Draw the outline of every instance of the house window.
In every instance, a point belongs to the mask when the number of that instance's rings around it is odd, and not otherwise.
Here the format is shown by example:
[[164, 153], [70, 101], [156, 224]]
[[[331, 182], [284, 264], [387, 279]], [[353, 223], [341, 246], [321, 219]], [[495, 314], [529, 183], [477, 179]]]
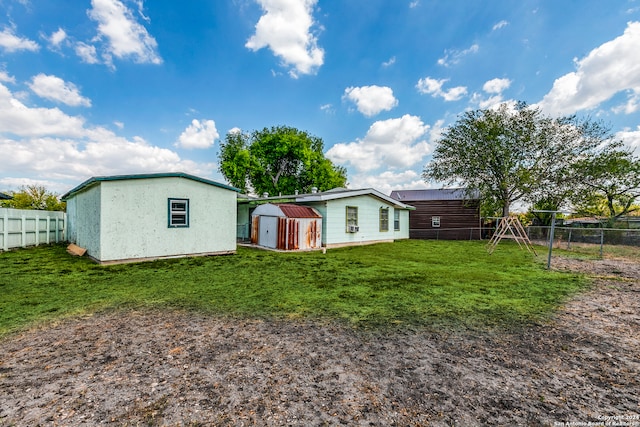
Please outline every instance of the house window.
[[380, 208], [379, 215], [379, 223], [380, 231], [383, 232], [387, 232], [389, 229], [389, 208]]
[[358, 207], [348, 206], [346, 208], [346, 232], [358, 232]]
[[168, 199], [168, 227], [172, 228], [185, 227], [189, 227], [189, 199]]
[[432, 219], [432, 227], [435, 228], [439, 228], [440, 226], [440, 216], [434, 216], [430, 219]]
[[395, 231], [399, 231], [400, 229], [400, 211], [396, 209], [394, 209], [394, 229]]

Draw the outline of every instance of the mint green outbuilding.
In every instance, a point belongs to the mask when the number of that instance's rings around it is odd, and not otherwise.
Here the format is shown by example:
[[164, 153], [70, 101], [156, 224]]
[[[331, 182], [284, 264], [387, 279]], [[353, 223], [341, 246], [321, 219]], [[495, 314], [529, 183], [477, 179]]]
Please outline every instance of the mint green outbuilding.
[[175, 257], [234, 253], [236, 248], [237, 194], [239, 190], [229, 186], [185, 173], [163, 173], [93, 177], [63, 195], [62, 200], [67, 201], [67, 240], [86, 249], [89, 256], [100, 263], [116, 263]]
[[416, 208], [393, 199], [374, 189], [337, 189], [298, 196], [295, 201], [299, 204], [310, 206], [319, 211], [323, 218], [322, 229], [322, 243], [326, 248], [354, 245], [388, 242], [409, 238], [409, 211]]

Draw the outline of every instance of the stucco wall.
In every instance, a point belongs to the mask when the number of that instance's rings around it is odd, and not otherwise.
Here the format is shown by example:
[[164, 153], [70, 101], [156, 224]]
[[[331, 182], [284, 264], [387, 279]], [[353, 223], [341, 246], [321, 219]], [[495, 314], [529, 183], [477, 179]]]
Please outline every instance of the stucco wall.
[[[139, 258], [158, 257], [234, 251], [236, 247], [236, 227], [237, 215], [236, 192], [192, 180], [178, 177], [164, 177], [149, 179], [136, 179], [121, 181], [105, 181], [100, 184], [102, 188], [101, 242], [100, 261], [106, 261]], [[181, 228], [168, 228], [168, 201], [171, 197], [189, 199], [189, 227]]]
[[93, 258], [100, 259], [101, 254], [100, 247], [101, 241], [100, 237], [101, 203], [101, 187], [97, 185], [77, 194], [73, 197], [67, 200], [68, 240], [87, 250], [87, 254]]

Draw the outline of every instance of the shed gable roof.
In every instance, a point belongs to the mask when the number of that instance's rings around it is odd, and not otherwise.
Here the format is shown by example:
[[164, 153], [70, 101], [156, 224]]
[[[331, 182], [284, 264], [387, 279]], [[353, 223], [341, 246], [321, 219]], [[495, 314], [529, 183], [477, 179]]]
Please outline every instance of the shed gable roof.
[[311, 207], [292, 204], [275, 204], [267, 203], [259, 206], [254, 210], [252, 216], [258, 216], [262, 215], [271, 216], [275, 216], [291, 218], [322, 218], [322, 217], [317, 210]]
[[10, 196], [6, 194], [0, 192], [0, 200], [7, 200], [12, 199], [12, 196]]
[[240, 192], [240, 189], [203, 178], [180, 172], [172, 172], [170, 173], [142, 174], [105, 176], [92, 177], [63, 195], [61, 198], [64, 201], [76, 194], [94, 185], [96, 185], [102, 182], [113, 181], [119, 181], [139, 179], [151, 179], [172, 177], [175, 178], [183, 178], [233, 191]]
[[291, 204], [278, 204], [277, 206], [279, 207], [286, 217], [293, 218], [321, 218], [321, 215], [314, 209], [310, 207]]

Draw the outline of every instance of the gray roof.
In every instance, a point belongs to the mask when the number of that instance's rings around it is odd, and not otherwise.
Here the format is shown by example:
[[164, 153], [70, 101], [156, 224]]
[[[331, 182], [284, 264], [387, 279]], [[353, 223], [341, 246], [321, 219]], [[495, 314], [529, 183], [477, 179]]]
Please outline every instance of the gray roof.
[[0, 200], [7, 200], [12, 199], [12, 197], [6, 194], [0, 192]]
[[172, 177], [183, 178], [215, 186], [233, 191], [240, 192], [241, 190], [234, 187], [192, 175], [180, 172], [172, 172], [168, 173], [142, 174], [105, 176], [92, 177], [66, 193], [61, 198], [63, 201], [75, 194], [100, 182], [139, 179], [148, 179]]
[[458, 188], [444, 189], [432, 189], [410, 190], [400, 190], [392, 191], [390, 197], [397, 200], [407, 203], [418, 201], [435, 201], [458, 200], [476, 200], [480, 198], [478, 191], [472, 191], [471, 194], [467, 194], [467, 188]]
[[388, 203], [399, 209], [403, 209], [414, 210], [414, 207], [406, 204], [397, 199], [394, 199], [372, 188], [360, 189], [355, 189], [336, 188], [322, 192], [288, 195], [284, 195], [264, 197], [258, 197], [244, 196], [241, 200], [248, 202], [279, 201], [289, 201], [299, 203], [309, 203], [348, 198], [366, 195], [368, 196], [375, 197]]

